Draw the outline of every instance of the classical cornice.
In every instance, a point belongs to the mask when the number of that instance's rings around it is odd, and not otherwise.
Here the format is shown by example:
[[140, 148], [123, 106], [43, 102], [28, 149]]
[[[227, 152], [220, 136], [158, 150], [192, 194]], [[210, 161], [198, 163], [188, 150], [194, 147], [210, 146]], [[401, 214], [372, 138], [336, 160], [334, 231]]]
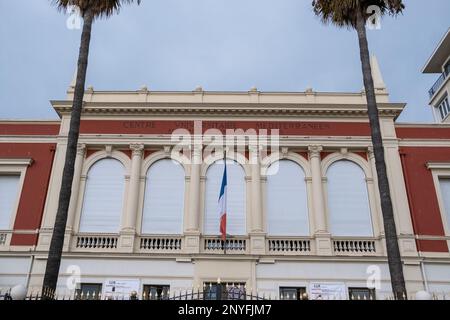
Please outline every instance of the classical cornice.
[[[123, 103], [85, 102], [83, 108], [83, 115], [163, 115], [196, 116], [215, 115], [272, 117], [277, 115], [284, 116], [306, 116], [367, 117], [367, 106], [363, 104], [292, 104], [260, 103], [197, 103], [193, 102], [185, 103], [147, 103], [143, 102]], [[406, 106], [402, 103], [378, 103], [380, 115], [397, 118]], [[53, 107], [60, 116], [70, 113], [71, 109], [71, 101], [52, 101]]]

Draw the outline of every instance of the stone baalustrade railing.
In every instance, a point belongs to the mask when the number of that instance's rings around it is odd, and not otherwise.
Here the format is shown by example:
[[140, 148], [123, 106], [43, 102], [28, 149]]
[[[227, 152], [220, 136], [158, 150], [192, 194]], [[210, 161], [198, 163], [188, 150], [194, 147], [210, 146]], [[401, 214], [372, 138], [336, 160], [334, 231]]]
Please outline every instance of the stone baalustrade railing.
[[358, 239], [333, 239], [332, 244], [333, 242], [333, 250], [335, 255], [346, 256], [350, 255], [354, 256], [379, 255], [379, 250], [377, 240], [371, 239]]
[[282, 255], [306, 255], [311, 254], [312, 250], [311, 241], [310, 239], [292, 238], [269, 238], [267, 241], [267, 249], [269, 254]]
[[223, 254], [225, 250], [231, 254], [247, 254], [247, 238], [236, 238], [226, 239], [226, 241], [216, 237], [209, 237], [203, 239], [203, 244], [202, 253], [208, 253]]
[[174, 252], [182, 250], [182, 237], [156, 236], [141, 236], [139, 240], [139, 250], [143, 252]]
[[117, 249], [118, 245], [118, 235], [80, 235], [76, 237], [75, 245], [75, 249], [97, 250], [110, 250]]

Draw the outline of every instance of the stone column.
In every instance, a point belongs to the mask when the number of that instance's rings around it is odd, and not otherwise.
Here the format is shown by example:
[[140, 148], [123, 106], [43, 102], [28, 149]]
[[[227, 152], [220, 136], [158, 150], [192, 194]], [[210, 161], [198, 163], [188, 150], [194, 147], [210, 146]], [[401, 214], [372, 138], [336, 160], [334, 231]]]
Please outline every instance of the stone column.
[[66, 231], [71, 232], [74, 228], [74, 221], [78, 204], [81, 176], [86, 150], [86, 145], [82, 144], [78, 144], [77, 150], [77, 154], [74, 167], [74, 173], [72, 186], [72, 190], [69, 208], [68, 211], [68, 215], [66, 227]]
[[312, 185], [312, 192], [314, 220], [316, 244], [316, 249], [317, 255], [332, 255], [331, 240], [331, 236], [327, 227], [327, 219], [325, 207], [325, 198], [323, 192], [321, 161], [321, 151], [323, 150], [322, 146], [317, 145], [313, 145], [308, 147], [309, 153], [309, 159], [311, 167]]
[[251, 181], [250, 185], [251, 191], [251, 228], [250, 232], [251, 250], [251, 254], [265, 254], [266, 249], [265, 246], [265, 234], [263, 228], [263, 214], [262, 209], [261, 186], [261, 172], [259, 147], [256, 145], [249, 145], [249, 159], [251, 171]]
[[191, 154], [190, 172], [189, 189], [189, 204], [187, 222], [184, 245], [186, 253], [199, 253], [200, 249], [200, 172], [202, 161], [202, 145], [194, 143]]
[[368, 157], [370, 169], [371, 169], [372, 179], [367, 181], [368, 190], [369, 194], [373, 194], [373, 204], [371, 200], [370, 206], [372, 214], [374, 230], [376, 232], [374, 236], [379, 236], [384, 237], [384, 231], [383, 218], [380, 206], [380, 196], [379, 192], [378, 185], [377, 173], [375, 163], [375, 158], [373, 150], [373, 147], [368, 147]]
[[138, 207], [140, 179], [141, 169], [144, 145], [140, 144], [131, 144], [130, 147], [132, 154], [130, 176], [127, 198], [127, 203], [125, 213], [125, 215], [122, 220], [123, 221], [120, 239], [120, 249], [126, 252], [133, 252], [134, 241], [136, 232], [136, 224]]

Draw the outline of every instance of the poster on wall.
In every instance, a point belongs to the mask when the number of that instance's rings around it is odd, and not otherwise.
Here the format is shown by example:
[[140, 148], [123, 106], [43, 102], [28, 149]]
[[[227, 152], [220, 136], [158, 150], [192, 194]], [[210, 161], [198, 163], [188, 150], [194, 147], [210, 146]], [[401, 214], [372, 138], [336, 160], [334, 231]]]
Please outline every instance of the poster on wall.
[[102, 292], [103, 296], [107, 298], [115, 298], [128, 300], [130, 298], [130, 294], [134, 291], [139, 292], [140, 288], [140, 280], [134, 279], [123, 279], [125, 280], [117, 279], [108, 279], [103, 283]]
[[309, 295], [311, 300], [340, 300], [347, 298], [345, 283], [310, 283], [310, 293]]

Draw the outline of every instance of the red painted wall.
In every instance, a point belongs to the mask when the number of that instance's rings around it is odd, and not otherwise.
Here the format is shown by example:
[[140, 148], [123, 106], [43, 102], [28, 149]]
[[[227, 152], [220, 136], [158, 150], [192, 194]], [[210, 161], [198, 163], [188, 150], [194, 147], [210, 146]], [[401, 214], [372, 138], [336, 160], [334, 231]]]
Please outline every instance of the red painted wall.
[[58, 135], [60, 127], [59, 123], [22, 123], [18, 122], [16, 123], [0, 123], [0, 135]]
[[[347, 123], [339, 122], [326, 122], [298, 121], [294, 122], [264, 121], [202, 121], [203, 134], [207, 129], [217, 129], [224, 133], [226, 129], [244, 129], [242, 130], [254, 129], [258, 131], [261, 129], [267, 129], [269, 135], [271, 129], [280, 129], [280, 135], [332, 136], [370, 136], [370, 128], [368, 123], [358, 122], [351, 122]], [[81, 124], [80, 132], [84, 134], [170, 134], [177, 129], [186, 129], [192, 133], [194, 129], [194, 121], [174, 120], [176, 121], [141, 121], [107, 120], [83, 120]]]
[[[402, 147], [400, 150], [408, 195], [415, 232], [418, 235], [422, 235], [445, 236], [445, 233], [435, 188], [431, 172], [427, 167], [427, 162], [450, 162], [450, 148], [428, 147]], [[424, 240], [419, 240], [417, 243], [419, 251], [442, 252], [448, 252], [448, 247], [446, 241]]]
[[[48, 143], [0, 143], [0, 158], [6, 159], [9, 158], [30, 158], [34, 161], [27, 169], [23, 187], [20, 197], [18, 209], [14, 226], [14, 230], [27, 230], [34, 231], [40, 228], [47, 192], [56, 144]], [[37, 234], [19, 234], [13, 233], [11, 245], [37, 245]]]

